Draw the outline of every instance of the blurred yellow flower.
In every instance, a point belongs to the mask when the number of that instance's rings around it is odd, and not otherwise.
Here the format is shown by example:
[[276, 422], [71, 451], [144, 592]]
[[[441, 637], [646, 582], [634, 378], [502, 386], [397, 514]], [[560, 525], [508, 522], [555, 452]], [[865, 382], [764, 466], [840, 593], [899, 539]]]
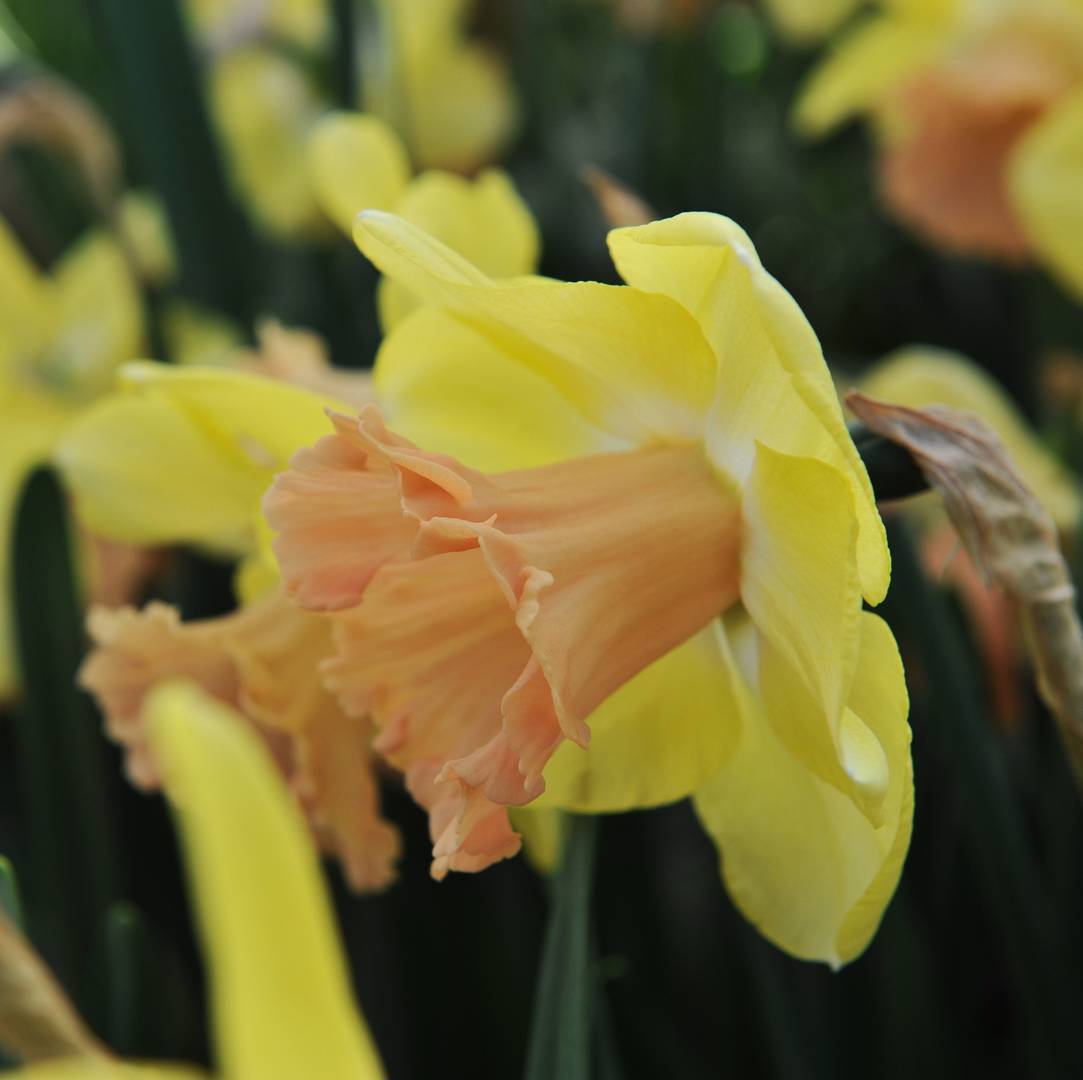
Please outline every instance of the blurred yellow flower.
[[436, 874], [481, 868], [518, 850], [506, 807], [527, 804], [594, 813], [657, 805], [691, 795], [706, 829], [722, 851], [722, 873], [738, 905], [766, 936], [797, 956], [843, 964], [865, 948], [894, 889], [909, 841], [912, 800], [906, 691], [891, 631], [861, 604], [883, 599], [890, 562], [871, 487], [846, 431], [816, 337], [787, 293], [761, 267], [748, 236], [724, 217], [696, 213], [610, 233], [610, 249], [627, 286], [527, 278], [496, 282], [413, 225], [384, 212], [367, 212], [358, 219], [357, 242], [376, 264], [427, 302], [392, 331], [379, 356], [375, 386], [395, 431], [375, 406], [333, 418], [333, 431], [296, 459], [264, 501], [286, 587], [307, 608], [335, 611], [338, 658], [324, 670], [348, 712], [375, 718], [378, 750], [405, 771], [410, 792], [429, 809]]
[[[375, 117], [350, 113], [334, 113], [319, 122], [307, 146], [312, 183], [325, 214], [349, 236], [357, 213], [363, 209], [391, 210], [422, 228], [494, 277], [511, 277], [531, 273], [536, 269], [539, 243], [538, 230], [531, 213], [504, 172], [490, 168], [472, 180], [432, 169], [411, 179], [406, 148], [391, 128]], [[419, 303], [407, 287], [387, 277], [379, 284], [379, 311], [385, 332], [400, 321]]]
[[[464, 31], [468, 0], [379, 0], [373, 18], [364, 24], [360, 107], [391, 127], [402, 141], [393, 151], [403, 167], [400, 190], [407, 181], [406, 157], [421, 169], [437, 168], [471, 174], [499, 155], [514, 129], [518, 108], [504, 64], [487, 48], [469, 39]], [[281, 20], [271, 20], [264, 36], [238, 35], [234, 44], [212, 56], [209, 71], [212, 104], [236, 184], [262, 225], [274, 235], [287, 239], [320, 234], [322, 221], [317, 195], [326, 192], [318, 177], [314, 191], [303, 148], [317, 122], [331, 106], [306, 68], [272, 44]], [[386, 146], [377, 146], [382, 156], [363, 168], [353, 179], [364, 191], [379, 191], [388, 162]], [[370, 166], [377, 176], [370, 181], [362, 174]], [[312, 4], [290, 6], [308, 11]], [[451, 178], [439, 182], [448, 189]]]
[[10, 576], [9, 547], [16, 501], [25, 476], [35, 466], [46, 461], [60, 437], [95, 398], [110, 388], [116, 366], [137, 356], [143, 341], [143, 313], [136, 285], [117, 245], [102, 232], [91, 233], [67, 252], [49, 273], [39, 272], [6, 224], [0, 222], [0, 451], [0, 697], [11, 693], [17, 684], [13, 635], [7, 585]]
[[[312, 846], [269, 757], [238, 715], [188, 685], [178, 682], [155, 691], [147, 707], [149, 738], [167, 776], [166, 786], [179, 828], [198, 913], [200, 934], [209, 969], [217, 1074], [225, 1080], [297, 1080], [302, 1077], [378, 1080], [385, 1074], [367, 1026], [355, 1003], [328, 896]], [[130, 1065], [98, 1058], [49, 1062], [14, 1072], [27, 1080], [144, 1080], [205, 1076], [204, 1072], [173, 1065]]]
[[873, 118], [880, 142], [881, 193], [893, 213], [935, 243], [951, 251], [1014, 261], [1035, 258], [1045, 263], [1071, 288], [1083, 296], [1083, 253], [1073, 239], [1083, 230], [1083, 202], [1075, 196], [1083, 185], [1083, 5], [1077, 0], [1007, 0], [994, 4], [967, 3], [962, 0], [883, 0], [884, 10], [851, 33], [812, 77], [797, 106], [796, 124], [806, 135], [821, 135], [857, 113]]

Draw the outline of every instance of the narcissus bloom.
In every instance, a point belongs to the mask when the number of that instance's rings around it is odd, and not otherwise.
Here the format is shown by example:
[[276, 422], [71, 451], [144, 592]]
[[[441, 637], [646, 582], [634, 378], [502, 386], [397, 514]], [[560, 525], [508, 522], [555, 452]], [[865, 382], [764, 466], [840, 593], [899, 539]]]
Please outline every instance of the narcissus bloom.
[[881, 190], [893, 213], [935, 243], [951, 251], [1018, 262], [1033, 257], [1045, 263], [1077, 292], [1083, 292], [1083, 257], [1076, 239], [1083, 230], [1083, 204], [1077, 195], [1083, 184], [1083, 5], [1077, 0], [1010, 0], [994, 5], [954, 0], [896, 0], [853, 32], [813, 76], [796, 110], [797, 125], [808, 135], [821, 135], [855, 114], [867, 114], [875, 121], [880, 144]]
[[149, 740], [143, 704], [155, 685], [176, 675], [194, 679], [221, 701], [240, 710], [272, 748], [325, 847], [339, 855], [350, 883], [359, 890], [381, 888], [390, 881], [399, 847], [398, 834], [380, 818], [371, 753], [369, 719], [348, 717], [323, 686], [319, 664], [333, 653], [328, 620], [302, 611], [284, 598], [258, 517], [259, 501], [276, 471], [323, 427], [325, 407], [367, 398], [367, 380], [321, 366], [311, 336], [269, 327], [263, 352], [244, 361], [252, 368], [336, 389], [336, 397], [257, 374], [145, 364], [128, 367], [122, 392], [98, 403], [63, 439], [55, 457], [75, 498], [78, 516], [106, 536], [136, 544], [192, 543], [241, 558], [236, 584], [240, 610], [222, 617], [182, 623], [175, 609], [163, 604], [90, 612], [89, 629], [95, 645], [80, 674], [80, 682], [100, 700], [109, 734], [126, 749], [128, 774], [139, 787], [156, 788], [163, 772]]
[[[175, 683], [156, 692], [147, 709], [149, 738], [167, 776], [166, 786], [182, 838], [188, 873], [195, 894], [201, 939], [208, 962], [217, 1075], [226, 1080], [296, 1080], [300, 1077], [359, 1080], [378, 1080], [385, 1074], [367, 1026], [353, 999], [346, 962], [339, 946], [330, 902], [312, 846], [266, 752], [237, 715], [187, 685]], [[175, 1065], [133, 1065], [98, 1057], [48, 1062], [15, 1072], [26, 1080], [144, 1080], [204, 1077], [204, 1072]]]
[[47, 460], [59, 438], [97, 396], [110, 389], [116, 366], [137, 356], [143, 339], [143, 315], [137, 285], [117, 245], [103, 233], [91, 233], [68, 252], [48, 274], [37, 270], [5, 223], [0, 219], [0, 488], [0, 697], [13, 691], [17, 682], [7, 585], [9, 578], [9, 549], [15, 504], [24, 479], [31, 469]]
[[866, 945], [897, 882], [910, 834], [912, 799], [906, 695], [898, 654], [887, 626], [861, 606], [883, 599], [890, 561], [869, 481], [847, 433], [815, 335], [789, 295], [764, 271], [746, 234], [724, 217], [696, 213], [610, 233], [610, 249], [625, 287], [524, 278], [497, 282], [408, 222], [376, 211], [359, 217], [357, 242], [378, 267], [427, 302], [391, 333], [380, 354], [375, 383], [389, 420], [374, 406], [333, 418], [332, 433], [298, 456], [264, 501], [286, 587], [302, 606], [336, 612], [338, 655], [325, 671], [347, 712], [375, 718], [378, 750], [406, 772], [408, 787], [430, 813], [435, 874], [481, 868], [518, 850], [506, 807], [528, 804], [597, 812], [663, 804], [689, 795], [723, 855], [722, 872], [737, 903], [771, 940], [797, 955], [842, 964]]
[[[394, 199], [401, 195], [408, 175], [407, 159], [420, 168], [471, 174], [496, 158], [514, 129], [518, 108], [505, 67], [487, 48], [471, 40], [465, 32], [467, 0], [381, 0], [362, 26], [362, 85], [358, 103], [375, 125], [393, 130], [365, 143], [376, 157], [351, 157], [355, 172], [350, 181], [366, 195], [380, 196], [391, 167], [396, 173]], [[276, 4], [263, 11], [268, 25], [244, 28], [244, 11], [231, 17], [242, 24], [227, 45], [213, 51], [208, 70], [211, 100], [235, 183], [259, 221], [269, 231], [282, 237], [317, 236], [327, 229], [321, 211], [327, 209], [323, 176], [312, 177], [306, 164], [305, 145], [318, 122], [332, 106], [308, 69], [272, 43], [276, 36], [293, 40], [287, 15], [300, 25], [302, 17], [326, 16], [326, 5], [306, 3]], [[424, 197], [416, 191], [412, 198], [423, 215], [433, 191]], [[447, 179], [428, 184], [443, 193], [452, 187]], [[332, 220], [339, 220], [337, 201], [330, 207]], [[370, 204], [386, 209], [384, 198]]]
[[[444, 171], [428, 170], [412, 178], [406, 145], [387, 124], [373, 116], [341, 112], [328, 115], [314, 128], [308, 144], [309, 171], [322, 211], [349, 236], [357, 213], [364, 209], [390, 210], [419, 226], [494, 277], [511, 277], [535, 271], [540, 237], [532, 215], [503, 170], [488, 169], [472, 180]], [[380, 284], [378, 298], [381, 321], [386, 332], [418, 305], [416, 298], [402, 285], [386, 277]]]

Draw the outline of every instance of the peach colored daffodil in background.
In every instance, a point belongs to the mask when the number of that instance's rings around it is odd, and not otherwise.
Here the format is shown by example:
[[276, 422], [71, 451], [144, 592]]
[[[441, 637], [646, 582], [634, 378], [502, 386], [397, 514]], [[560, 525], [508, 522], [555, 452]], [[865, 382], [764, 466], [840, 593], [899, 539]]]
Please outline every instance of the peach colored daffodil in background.
[[[290, 604], [282, 594], [259, 515], [259, 501], [276, 471], [324, 426], [324, 409], [362, 403], [370, 394], [366, 377], [321, 367], [310, 336], [275, 328], [265, 332], [264, 354], [239, 358], [250, 371], [144, 364], [125, 368], [122, 390], [91, 409], [62, 441], [54, 457], [74, 497], [77, 516], [105, 536], [131, 544], [189, 543], [241, 559], [235, 581], [239, 610], [223, 617], [183, 622], [174, 608], [157, 602], [142, 609], [93, 609], [88, 624], [95, 646], [79, 677], [102, 703], [109, 735], [126, 748], [128, 776], [141, 788], [155, 788], [162, 778], [144, 723], [144, 699], [157, 683], [176, 675], [194, 679], [220, 700], [239, 709], [270, 744], [325, 847], [339, 855], [350, 883], [358, 889], [378, 889], [390, 882], [399, 848], [398, 834], [380, 818], [370, 750], [371, 730], [367, 718], [349, 718], [322, 686], [319, 665], [333, 650], [329, 623]], [[284, 374], [302, 383], [333, 387], [336, 395], [281, 379]]]
[[796, 108], [798, 129], [810, 136], [823, 135], [852, 116], [865, 114], [875, 122], [880, 148], [880, 185], [885, 202], [896, 216], [945, 250], [1014, 262], [1034, 259], [1046, 265], [1068, 287], [1083, 296], [1083, 256], [1077, 239], [1083, 231], [1083, 201], [1077, 197], [1083, 184], [1083, 4], [1078, 0], [1003, 0], [994, 4], [965, 0], [883, 0], [882, 11], [861, 23], [814, 73]]
[[374, 718], [377, 750], [405, 772], [410, 792], [429, 810], [435, 874], [480, 869], [519, 850], [506, 808], [528, 804], [594, 813], [657, 805], [692, 795], [703, 824], [722, 852], [722, 873], [737, 903], [766, 936], [795, 955], [841, 964], [864, 949], [894, 889], [908, 845], [912, 802], [906, 691], [892, 634], [861, 602], [879, 603], [888, 585], [889, 556], [869, 482], [846, 430], [815, 335], [789, 295], [764, 271], [746, 234], [724, 217], [696, 213], [610, 233], [610, 250], [627, 286], [535, 279], [495, 281], [418, 228], [388, 213], [369, 212], [357, 221], [357, 242], [380, 269], [427, 303], [393, 328], [375, 370], [379, 407], [332, 415], [327, 435], [295, 459], [264, 500], [286, 589], [305, 608], [334, 613], [337, 657], [325, 666], [326, 681], [350, 714]]
[[[216, 1072], [223, 1080], [298, 1080], [301, 1076], [379, 1080], [385, 1075], [367, 1026], [353, 999], [346, 962], [338, 942], [332, 909], [313, 849], [267, 753], [237, 715], [189, 685], [175, 684], [158, 689], [147, 706], [147, 723], [150, 741], [167, 777], [166, 786], [176, 816], [197, 907], [200, 933], [209, 969]], [[206, 1076], [202, 1071], [177, 1065], [132, 1064], [97, 1057], [46, 1062], [13, 1073], [27, 1080], [178, 1080]]]

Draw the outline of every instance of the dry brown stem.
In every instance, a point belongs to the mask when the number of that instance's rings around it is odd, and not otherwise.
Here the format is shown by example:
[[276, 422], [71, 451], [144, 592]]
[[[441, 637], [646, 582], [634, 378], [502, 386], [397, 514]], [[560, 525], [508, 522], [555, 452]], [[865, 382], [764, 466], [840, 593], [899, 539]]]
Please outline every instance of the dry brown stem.
[[1055, 717], [1077, 781], [1083, 791], [1083, 635], [1075, 604], [1075, 591], [1051, 517], [1018, 475], [1002, 442], [992, 430], [974, 416], [942, 406], [911, 408], [876, 401], [854, 391], [845, 396], [848, 407], [873, 431], [907, 449], [938, 493], [982, 577], [1017, 600], [1027, 641], [1036, 668], [1039, 691]]
[[26, 1063], [71, 1056], [104, 1058], [109, 1056], [106, 1049], [87, 1028], [39, 955], [11, 922], [0, 913], [0, 1046]]

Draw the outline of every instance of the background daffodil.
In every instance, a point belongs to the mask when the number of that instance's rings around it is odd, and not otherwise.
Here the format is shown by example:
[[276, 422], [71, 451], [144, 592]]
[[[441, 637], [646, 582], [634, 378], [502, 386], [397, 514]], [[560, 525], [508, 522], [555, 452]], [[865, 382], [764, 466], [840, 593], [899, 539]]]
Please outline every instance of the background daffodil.
[[118, 246], [102, 232], [91, 233], [64, 254], [53, 270], [44, 274], [34, 265], [7, 224], [0, 219], [0, 414], [4, 417], [0, 429], [0, 697], [11, 693], [17, 683], [11, 615], [7, 594], [9, 546], [15, 505], [23, 480], [32, 468], [47, 460], [62, 435], [98, 396], [110, 389], [117, 366], [136, 357], [143, 345], [143, 313], [136, 284]]
[[[313, 847], [269, 756], [240, 717], [188, 684], [178, 683], [159, 689], [148, 705], [148, 727], [154, 751], [167, 775], [167, 788], [184, 846], [189, 876], [197, 904], [201, 936], [210, 974], [217, 1074], [229, 1080], [295, 1080], [303, 1076], [376, 1080], [385, 1074], [363, 1018], [354, 1003], [330, 905]], [[204, 1074], [174, 1066], [132, 1065], [96, 1058], [45, 1063], [15, 1073], [29, 1080], [195, 1077]]]
[[[390, 210], [421, 227], [494, 277], [511, 277], [535, 271], [538, 259], [539, 237], [533, 217], [504, 171], [489, 168], [472, 180], [444, 171], [428, 170], [411, 179], [407, 149], [391, 127], [375, 117], [354, 113], [338, 113], [325, 117], [313, 130], [308, 148], [310, 175], [322, 209], [343, 232], [351, 236], [356, 213], [366, 209]], [[418, 300], [403, 286], [386, 277], [380, 284], [378, 300], [381, 320], [385, 333], [417, 306]]]
[[946, 250], [1016, 262], [1032, 258], [1042, 261], [1077, 295], [1083, 288], [1083, 267], [1073, 238], [1082, 226], [1077, 193], [1083, 181], [1083, 10], [1078, 0], [1015, 0], [994, 4], [965, 3], [961, 0], [898, 0], [854, 29], [812, 76], [796, 108], [797, 127], [807, 135], [820, 136], [854, 115], [866, 114], [875, 122], [880, 146], [880, 187], [885, 202], [895, 215]]
[[[504, 807], [529, 803], [593, 812], [656, 805], [694, 794], [709, 833], [722, 844], [724, 871], [736, 901], [769, 938], [795, 954], [842, 964], [867, 944], [898, 878], [907, 845], [912, 804], [905, 688], [891, 633], [860, 604], [882, 600], [890, 569], [884, 534], [865, 472], [849, 440], [815, 336], [791, 298], [763, 269], [747, 236], [726, 218], [696, 213], [610, 233], [610, 250], [627, 286], [535, 279], [497, 282], [401, 218], [373, 211], [358, 219], [357, 242], [381, 269], [428, 301], [385, 341], [375, 381], [392, 428], [372, 405], [296, 460], [265, 501], [287, 587], [305, 606], [342, 611], [330, 680], [348, 711], [376, 717], [379, 750], [406, 771], [409, 789], [430, 811], [435, 873], [478, 868], [518, 850]], [[729, 798], [728, 771], [746, 778], [745, 799]], [[797, 826], [819, 820], [815, 857]], [[754, 842], [731, 841], [752, 819], [760, 825]], [[777, 788], [787, 771], [804, 779]]]
[[[236, 575], [237, 611], [221, 617], [182, 622], [175, 608], [155, 602], [142, 609], [93, 609], [88, 623], [95, 649], [84, 665], [79, 680], [101, 701], [109, 734], [126, 749], [128, 776], [141, 788], [157, 788], [163, 772], [148, 741], [144, 698], [159, 682], [181, 675], [194, 679], [219, 699], [241, 710], [274, 750], [325, 846], [339, 855], [349, 879], [356, 889], [378, 889], [390, 882], [399, 848], [397, 833], [381, 819], [369, 746], [371, 734], [367, 719], [348, 718], [321, 685], [320, 663], [332, 653], [330, 624], [286, 602], [259, 518], [259, 500], [277, 470], [324, 425], [323, 408], [343, 400], [254, 372], [145, 364], [126, 369], [123, 391], [99, 403], [66, 435], [55, 457], [74, 496], [78, 516], [106, 536], [134, 544], [188, 543], [242, 558]], [[368, 391], [363, 377], [321, 368], [310, 336], [268, 327], [264, 353], [245, 361], [254, 368], [331, 384], [349, 400]]]

